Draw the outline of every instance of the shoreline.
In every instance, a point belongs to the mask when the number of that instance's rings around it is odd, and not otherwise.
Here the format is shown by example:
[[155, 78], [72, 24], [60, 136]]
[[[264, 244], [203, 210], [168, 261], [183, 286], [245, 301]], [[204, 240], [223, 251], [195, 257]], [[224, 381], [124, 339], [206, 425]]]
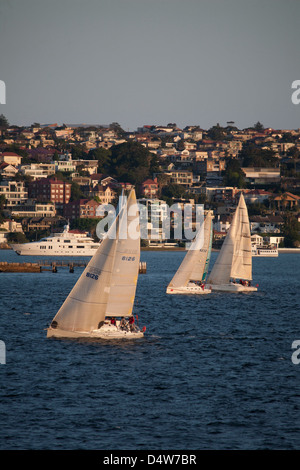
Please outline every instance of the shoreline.
[[[159, 252], [164, 251], [164, 252], [185, 251], [189, 251], [184, 247], [141, 247], [141, 251], [148, 251]], [[300, 254], [300, 248], [278, 248], [278, 253], [296, 253]], [[0, 246], [0, 251], [9, 250], [9, 251], [13, 250], [11, 247], [7, 246]], [[221, 250], [217, 248], [212, 248], [212, 252], [218, 252]]]
[[278, 248], [278, 252], [281, 253], [300, 253], [300, 248]]

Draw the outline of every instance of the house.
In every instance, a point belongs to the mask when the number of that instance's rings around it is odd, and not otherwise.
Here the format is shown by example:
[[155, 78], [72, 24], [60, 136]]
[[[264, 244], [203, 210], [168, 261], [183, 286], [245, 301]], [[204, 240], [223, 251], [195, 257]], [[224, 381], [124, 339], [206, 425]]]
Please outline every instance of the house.
[[246, 181], [255, 184], [267, 184], [276, 183], [280, 182], [280, 168], [259, 168], [247, 167], [243, 167], [242, 169], [245, 174], [245, 177]]
[[170, 177], [170, 183], [179, 184], [188, 187], [192, 186], [193, 182], [193, 172], [188, 170], [177, 170], [173, 169], [171, 171], [164, 173]]
[[90, 174], [90, 175], [95, 174], [97, 173], [98, 169], [98, 161], [96, 160], [88, 160], [83, 159], [79, 160], [73, 160], [72, 163], [74, 167], [79, 168], [77, 167], [82, 167], [82, 169]]
[[55, 206], [54, 203], [38, 202], [32, 199], [28, 199], [25, 204], [18, 205], [13, 207], [11, 211], [11, 215], [18, 217], [54, 217], [56, 214]]
[[28, 196], [28, 191], [23, 181], [15, 181], [5, 180], [0, 183], [0, 196], [3, 195], [6, 200], [6, 207], [10, 208], [23, 203], [27, 200]]
[[157, 178], [156, 177], [152, 180], [153, 179], [148, 179], [141, 183], [141, 188], [140, 186], [141, 194], [146, 198], [152, 199], [157, 197], [158, 195], [158, 190], [159, 190]]
[[283, 218], [280, 216], [273, 216], [269, 215], [271, 216], [250, 216], [250, 227], [251, 233], [253, 232], [270, 233], [280, 233], [284, 222]]
[[217, 215], [215, 220], [213, 223], [213, 228], [216, 232], [221, 233], [227, 233], [230, 227], [231, 222], [232, 220], [232, 216], [224, 214], [220, 215]]
[[13, 165], [15, 165], [17, 166], [21, 164], [22, 158], [21, 156], [13, 152], [2, 152], [0, 155], [0, 163], [3, 162]]
[[0, 165], [0, 174], [1, 174], [3, 178], [14, 178], [16, 174], [18, 171], [14, 166], [5, 162], [2, 162]]
[[107, 185], [103, 186], [102, 184], [99, 184], [95, 186], [91, 186], [83, 188], [83, 192], [87, 197], [92, 198], [97, 197], [100, 201], [101, 204], [111, 204], [114, 200], [117, 194], [115, 190], [112, 185]]
[[98, 201], [87, 199], [77, 199], [79, 200], [72, 201], [67, 204], [65, 204], [63, 212], [65, 217], [70, 220], [73, 220], [79, 218], [92, 218], [99, 217], [96, 215], [96, 211], [99, 205]]
[[274, 202], [279, 211], [280, 210], [293, 209], [294, 207], [299, 206], [300, 198], [300, 196], [295, 195], [289, 192], [286, 192], [274, 198]]
[[258, 189], [254, 189], [256, 190], [244, 191], [244, 197], [246, 204], [263, 203], [264, 203], [269, 200], [270, 197], [274, 194], [265, 190]]
[[20, 169], [20, 173], [24, 175], [30, 176], [33, 180], [44, 178], [46, 178], [55, 173], [55, 164], [51, 163], [30, 163], [32, 164], [21, 165]]

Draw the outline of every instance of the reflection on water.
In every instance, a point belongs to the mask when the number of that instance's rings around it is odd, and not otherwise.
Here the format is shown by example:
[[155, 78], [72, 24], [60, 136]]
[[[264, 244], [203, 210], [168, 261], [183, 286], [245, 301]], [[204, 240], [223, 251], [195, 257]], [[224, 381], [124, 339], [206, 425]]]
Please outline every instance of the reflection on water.
[[[280, 254], [278, 258], [253, 258], [253, 277], [260, 290], [252, 294], [213, 293], [205, 296], [169, 296], [165, 293], [167, 285], [183, 258], [185, 252], [142, 252], [141, 260], [147, 262], [147, 273], [139, 276], [135, 309], [140, 326], [147, 326], [145, 338], [137, 341], [83, 341], [46, 339], [46, 329], [80, 275], [82, 267], [71, 273], [65, 267], [56, 273], [48, 272], [27, 274], [17, 273], [0, 273], [1, 314], [0, 319], [0, 338], [6, 345], [6, 364], [1, 366], [1, 449], [7, 449], [178, 449], [296, 449], [299, 445], [299, 397], [295, 389], [300, 368], [291, 361], [293, 340], [300, 339], [297, 316], [299, 311], [299, 255]], [[8, 251], [1, 251], [0, 260], [24, 262], [28, 260]], [[212, 253], [212, 266], [218, 254]]]

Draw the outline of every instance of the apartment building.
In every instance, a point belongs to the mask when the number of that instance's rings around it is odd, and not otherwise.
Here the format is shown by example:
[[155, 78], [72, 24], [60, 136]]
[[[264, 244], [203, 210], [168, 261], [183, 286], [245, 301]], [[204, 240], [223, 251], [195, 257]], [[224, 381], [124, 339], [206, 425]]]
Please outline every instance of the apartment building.
[[28, 191], [23, 181], [17, 181], [3, 180], [0, 184], [0, 196], [3, 195], [6, 200], [6, 207], [10, 208], [23, 203], [27, 200], [28, 196]]
[[64, 181], [59, 180], [55, 177], [51, 178], [45, 178], [31, 182], [29, 185], [29, 197], [37, 199], [37, 201], [42, 202], [53, 202], [57, 208], [62, 209], [64, 205], [70, 201], [71, 193], [71, 184]]
[[93, 218], [98, 217], [96, 213], [99, 203], [94, 200], [84, 199], [78, 199], [70, 202], [64, 206], [64, 215], [67, 219], [72, 220], [79, 218]]

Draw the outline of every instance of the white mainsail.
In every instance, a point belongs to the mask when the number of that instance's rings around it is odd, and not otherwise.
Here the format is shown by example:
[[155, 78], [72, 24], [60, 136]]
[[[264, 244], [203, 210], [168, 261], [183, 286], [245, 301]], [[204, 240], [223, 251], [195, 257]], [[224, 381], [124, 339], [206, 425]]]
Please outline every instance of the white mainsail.
[[[140, 240], [138, 212], [136, 200], [135, 191], [131, 190], [127, 203], [121, 205], [119, 212], [112, 226], [93, 257], [90, 261], [77, 282], [54, 318], [52, 323], [56, 328], [69, 331], [89, 332], [98, 328], [100, 323], [104, 321], [105, 316], [131, 316], [134, 301], [139, 268], [140, 252]], [[109, 238], [114, 229], [116, 234], [115, 238]]]
[[172, 288], [183, 287], [187, 285], [190, 280], [199, 281], [204, 281], [206, 276], [211, 252], [212, 234], [212, 220], [211, 215], [209, 212], [204, 222], [201, 226], [191, 246], [170, 283], [168, 287]]
[[250, 227], [248, 213], [243, 194], [241, 193], [240, 199], [231, 224], [217, 259], [209, 276], [208, 283], [215, 285], [229, 284], [231, 278], [238, 278], [246, 280], [252, 280], [252, 253]]

